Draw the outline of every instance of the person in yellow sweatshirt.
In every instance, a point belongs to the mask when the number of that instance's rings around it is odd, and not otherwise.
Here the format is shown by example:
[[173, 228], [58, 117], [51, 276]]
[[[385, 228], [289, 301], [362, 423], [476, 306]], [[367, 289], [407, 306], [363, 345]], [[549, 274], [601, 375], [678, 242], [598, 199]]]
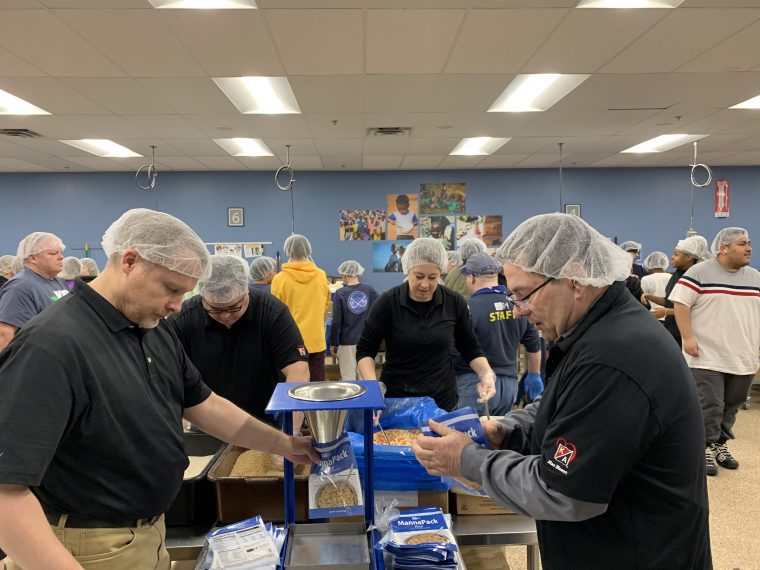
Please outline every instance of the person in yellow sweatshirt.
[[316, 266], [310, 258], [312, 250], [309, 240], [303, 235], [293, 234], [284, 242], [284, 252], [289, 261], [283, 264], [281, 272], [274, 277], [271, 283], [271, 293], [281, 301], [287, 305], [302, 335], [306, 349], [309, 354], [309, 366], [311, 381], [325, 381], [325, 353], [326, 349], [325, 322], [325, 312], [329, 304], [330, 293], [325, 272]]

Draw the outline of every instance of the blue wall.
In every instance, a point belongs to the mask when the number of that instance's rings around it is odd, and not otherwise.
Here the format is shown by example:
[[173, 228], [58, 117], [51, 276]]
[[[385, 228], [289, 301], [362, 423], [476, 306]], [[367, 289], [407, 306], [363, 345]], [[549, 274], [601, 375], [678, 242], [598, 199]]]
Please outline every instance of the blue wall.
[[[138, 190], [132, 173], [113, 173], [0, 174], [0, 254], [15, 253], [18, 241], [31, 231], [53, 231], [68, 245], [67, 253], [83, 258], [82, 244], [98, 245], [104, 229], [126, 209], [139, 207], [158, 208], [184, 219], [206, 241], [273, 241], [266, 254], [273, 255], [290, 233], [290, 195], [275, 189], [273, 172], [180, 173], [163, 171], [158, 178], [158, 192]], [[296, 231], [307, 235], [313, 241], [315, 262], [333, 275], [341, 261], [354, 257], [369, 269], [363, 278], [382, 291], [400, 282], [399, 274], [371, 274], [372, 246], [367, 242], [342, 242], [338, 240], [338, 209], [384, 209], [386, 193], [414, 193], [426, 182], [466, 182], [468, 190], [467, 214], [503, 214], [505, 237], [517, 223], [534, 214], [559, 210], [557, 169], [522, 170], [347, 172], [296, 172], [295, 197]], [[582, 204], [582, 217], [604, 234], [643, 242], [644, 256], [655, 249], [669, 252], [689, 228], [690, 202], [689, 167], [671, 168], [565, 169], [564, 174], [564, 202]], [[714, 168], [714, 179], [729, 179], [731, 187], [731, 216], [728, 220], [714, 219], [712, 212], [714, 185], [695, 194], [695, 228], [710, 241], [720, 228], [730, 225], [745, 226], [756, 236], [760, 230], [760, 167]], [[226, 213], [228, 206], [245, 207], [245, 228], [227, 228]], [[101, 265], [105, 258], [100, 250], [92, 253]]]

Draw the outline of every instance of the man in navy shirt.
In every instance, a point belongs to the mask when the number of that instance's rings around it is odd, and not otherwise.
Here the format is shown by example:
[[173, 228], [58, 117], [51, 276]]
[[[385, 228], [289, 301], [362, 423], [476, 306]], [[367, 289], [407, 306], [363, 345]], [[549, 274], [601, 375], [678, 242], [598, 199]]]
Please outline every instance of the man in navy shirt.
[[[471, 254], [461, 271], [472, 294], [468, 302], [473, 329], [496, 375], [496, 394], [489, 404], [491, 414], [501, 416], [509, 412], [517, 398], [517, 369], [516, 358], [518, 345], [522, 343], [527, 348], [528, 374], [526, 378], [526, 390], [531, 400], [541, 394], [543, 387], [540, 372], [541, 361], [540, 340], [538, 333], [525, 317], [516, 317], [507, 298], [507, 287], [498, 284], [499, 266], [491, 256], [483, 252]], [[456, 351], [454, 364], [457, 374], [457, 386], [459, 397], [458, 407], [471, 406], [482, 415], [484, 411], [484, 404], [479, 402], [476, 387], [479, 381], [477, 376]]]
[[338, 271], [342, 278], [344, 286], [336, 291], [333, 302], [333, 313], [330, 334], [330, 349], [333, 355], [337, 355], [342, 380], [356, 380], [360, 375], [357, 370], [356, 347], [370, 307], [378, 297], [378, 293], [371, 285], [360, 283], [359, 277], [363, 274], [364, 269], [356, 260], [349, 260], [344, 262], [339, 266]]

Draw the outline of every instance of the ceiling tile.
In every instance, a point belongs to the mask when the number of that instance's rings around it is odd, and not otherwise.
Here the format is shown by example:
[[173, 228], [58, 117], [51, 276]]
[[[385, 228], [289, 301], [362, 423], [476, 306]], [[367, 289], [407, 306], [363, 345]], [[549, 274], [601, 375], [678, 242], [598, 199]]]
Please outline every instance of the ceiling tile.
[[245, 166], [236, 158], [228, 155], [224, 156], [196, 156], [195, 159], [212, 170], [221, 170], [225, 171], [246, 170]]
[[[318, 138], [345, 139], [358, 138], [362, 138], [366, 135], [365, 116], [359, 113], [349, 114], [332, 113], [334, 114], [316, 115], [304, 115], [309, 131], [313, 137]], [[337, 120], [337, 124], [332, 122]]]
[[198, 114], [227, 113], [239, 114], [238, 110], [209, 77], [201, 78], [178, 78], [150, 78], [138, 79], [141, 85], [158, 96], [173, 109], [178, 113], [187, 115]]
[[326, 155], [320, 157], [324, 169], [331, 171], [355, 171], [362, 170], [362, 158], [357, 156], [340, 156]]
[[419, 156], [446, 155], [454, 149], [460, 139], [452, 138], [410, 138], [406, 156]]
[[404, 157], [402, 156], [363, 156], [362, 166], [363, 170], [394, 170], [399, 168]]
[[208, 170], [207, 167], [194, 159], [190, 157], [174, 156], [160, 156], [160, 159], [156, 159], [156, 166], [159, 173], [163, 169], [168, 169], [178, 171]]
[[187, 120], [210, 138], [250, 137], [255, 138], [278, 137], [308, 138], [310, 135], [306, 121], [303, 115], [226, 115], [187, 115]]
[[410, 170], [430, 170], [438, 168], [445, 155], [424, 156], [405, 156], [402, 162], [401, 169]]
[[352, 113], [364, 111], [364, 100], [365, 80], [361, 75], [341, 76], [332, 75], [328, 76], [289, 76], [289, 81], [302, 113], [307, 114], [330, 113]]
[[229, 154], [211, 139], [207, 138], [194, 139], [186, 138], [179, 139], [167, 138], [166, 142], [176, 149], [191, 157], [200, 156], [229, 156]]
[[672, 104], [677, 100], [669, 97], [660, 100], [647, 94], [648, 86], [665, 76], [665, 74], [594, 74], [552, 107], [550, 111], [573, 110], [598, 110], [639, 108], [643, 106], [652, 107], [664, 107]]
[[179, 138], [202, 138], [206, 135], [199, 129], [190, 124], [183, 116], [175, 115], [129, 115], [122, 117], [127, 121], [133, 124], [144, 131], [160, 139]]
[[440, 163], [439, 168], [448, 169], [465, 169], [474, 168], [486, 157], [480, 156], [451, 156], [449, 155], [444, 157], [443, 161]]
[[438, 73], [442, 71], [465, 13], [461, 10], [411, 10], [369, 10], [367, 14], [366, 63], [366, 72], [372, 74], [417, 73]]
[[[274, 173], [282, 166], [282, 162], [276, 157], [236, 157], [237, 160], [245, 166], [248, 170], [261, 171], [270, 171]], [[272, 180], [271, 185], [273, 191], [276, 187], [274, 180]], [[286, 175], [282, 176], [284, 181]]]
[[10, 170], [32, 172], [49, 171], [49, 168], [36, 164], [15, 158], [0, 157], [0, 167]]
[[288, 75], [335, 75], [363, 73], [363, 19], [361, 10], [303, 10], [268, 10], [265, 17]]
[[521, 154], [506, 154], [504, 155], [493, 155], [485, 157], [483, 161], [479, 163], [478, 168], [511, 168], [516, 166], [520, 161], [525, 159], [529, 155]]
[[444, 69], [448, 73], [518, 73], [528, 59], [545, 40], [566, 14], [566, 10], [470, 10]]
[[97, 102], [105, 108], [117, 114], [172, 114], [172, 109], [156, 95], [148, 90], [134, 79], [128, 78], [62, 78], [61, 81], [83, 95]]
[[317, 150], [320, 155], [362, 155], [362, 139], [315, 139], [315, 145]]
[[60, 80], [50, 77], [0, 77], [0, 88], [9, 92], [55, 115], [80, 114], [112, 114], [109, 110], [89, 98], [66, 85]]
[[68, 125], [67, 132], [69, 137], [73, 139], [96, 138], [112, 139], [116, 142], [120, 139], [138, 139], [149, 138], [149, 134], [120, 117], [116, 116], [76, 115], [72, 116], [63, 117]]
[[723, 42], [700, 54], [677, 70], [684, 72], [745, 71], [760, 65], [760, 23], [757, 22], [731, 35]]
[[133, 167], [118, 163], [114, 160], [105, 158], [91, 156], [69, 156], [63, 157], [69, 161], [75, 163], [96, 171], [132, 171]]
[[11, 76], [44, 76], [46, 73], [40, 69], [28, 63], [19, 57], [13, 54], [6, 49], [0, 48], [0, 69], [4, 75]]
[[363, 154], [366, 156], [384, 156], [405, 155], [410, 142], [409, 137], [393, 136], [378, 136], [365, 139], [363, 145]]

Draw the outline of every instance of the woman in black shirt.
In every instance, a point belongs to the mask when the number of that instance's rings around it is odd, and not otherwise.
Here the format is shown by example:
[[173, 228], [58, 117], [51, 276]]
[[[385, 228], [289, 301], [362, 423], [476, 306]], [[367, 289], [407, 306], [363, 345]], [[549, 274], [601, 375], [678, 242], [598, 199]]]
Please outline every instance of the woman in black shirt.
[[495, 394], [495, 376], [488, 363], [473, 331], [466, 302], [461, 295], [440, 285], [440, 278], [448, 263], [446, 251], [441, 243], [432, 238], [419, 238], [412, 242], [402, 258], [403, 271], [407, 274], [407, 281], [383, 293], [373, 305], [365, 323], [357, 348], [357, 361], [363, 379], [376, 379], [374, 360], [383, 339], [386, 345], [386, 357], [380, 377], [387, 387], [387, 397], [409, 397], [432, 396], [440, 408], [451, 410], [457, 406], [456, 375], [452, 364], [451, 349], [453, 343], [480, 378], [479, 395], [488, 400]]

